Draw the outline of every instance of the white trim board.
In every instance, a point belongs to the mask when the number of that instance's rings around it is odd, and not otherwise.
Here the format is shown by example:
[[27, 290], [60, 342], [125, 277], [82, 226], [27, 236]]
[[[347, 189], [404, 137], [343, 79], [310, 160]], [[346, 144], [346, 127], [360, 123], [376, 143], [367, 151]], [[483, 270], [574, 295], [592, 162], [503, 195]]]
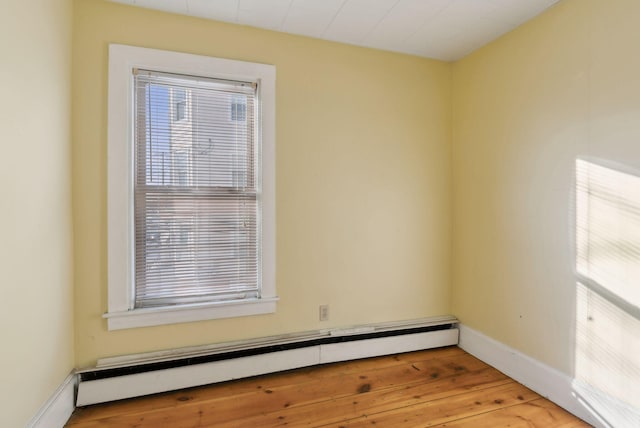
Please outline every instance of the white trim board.
[[40, 409], [37, 413], [26, 426], [29, 428], [52, 428], [63, 427], [71, 416], [75, 408], [75, 390], [77, 383], [77, 375], [73, 372], [67, 376], [67, 377]]
[[299, 348], [204, 363], [93, 380], [80, 381], [76, 405], [81, 406], [197, 386], [315, 365], [333, 362], [400, 353], [458, 344], [458, 328], [449, 329], [349, 341], [339, 343], [317, 344]]
[[[640, 417], [635, 410], [611, 397], [604, 398], [604, 394], [564, 373], [530, 357], [467, 326], [459, 323], [460, 338], [458, 346], [464, 350], [497, 369], [541, 395], [547, 398], [595, 427], [609, 428], [627, 426], [640, 426]], [[606, 403], [608, 410], [608, 415], [593, 409], [586, 401], [584, 397], [598, 397], [599, 403]]]

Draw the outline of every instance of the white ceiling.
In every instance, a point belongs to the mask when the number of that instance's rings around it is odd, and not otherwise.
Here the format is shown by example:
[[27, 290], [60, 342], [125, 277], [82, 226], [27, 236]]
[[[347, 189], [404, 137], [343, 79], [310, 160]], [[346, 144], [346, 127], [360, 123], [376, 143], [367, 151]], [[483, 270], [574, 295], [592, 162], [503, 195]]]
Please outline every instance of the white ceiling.
[[405, 53], [448, 61], [456, 60], [470, 53], [527, 21], [559, 1], [555, 0], [111, 0], [121, 3], [211, 19], [380, 49]]

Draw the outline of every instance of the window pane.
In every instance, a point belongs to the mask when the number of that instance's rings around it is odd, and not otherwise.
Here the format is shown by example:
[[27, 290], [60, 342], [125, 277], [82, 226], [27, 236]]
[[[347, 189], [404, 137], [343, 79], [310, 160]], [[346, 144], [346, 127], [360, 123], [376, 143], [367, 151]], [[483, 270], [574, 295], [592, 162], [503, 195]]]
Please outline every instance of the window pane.
[[136, 307], [185, 303], [257, 296], [259, 290], [257, 221], [258, 215], [254, 117], [255, 85], [218, 82], [211, 85], [179, 76], [172, 80], [170, 76], [143, 71], [136, 78], [136, 154], [137, 176], [135, 193], [136, 265]]

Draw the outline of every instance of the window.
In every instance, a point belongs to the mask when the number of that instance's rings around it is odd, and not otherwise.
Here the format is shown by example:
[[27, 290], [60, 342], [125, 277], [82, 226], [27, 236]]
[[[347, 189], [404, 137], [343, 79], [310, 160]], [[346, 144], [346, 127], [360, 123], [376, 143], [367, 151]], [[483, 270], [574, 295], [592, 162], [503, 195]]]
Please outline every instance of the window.
[[105, 315], [110, 329], [117, 329], [275, 312], [275, 291], [274, 104], [275, 70], [273, 66], [111, 44], [109, 78], [109, 164], [108, 168], [109, 306]]

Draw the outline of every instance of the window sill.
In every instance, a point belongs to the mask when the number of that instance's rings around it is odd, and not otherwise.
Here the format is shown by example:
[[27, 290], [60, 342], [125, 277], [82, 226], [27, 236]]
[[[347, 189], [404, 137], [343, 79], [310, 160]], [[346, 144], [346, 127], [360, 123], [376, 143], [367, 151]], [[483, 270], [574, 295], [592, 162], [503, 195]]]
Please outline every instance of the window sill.
[[107, 319], [108, 330], [115, 330], [163, 325], [207, 320], [274, 313], [276, 309], [277, 297], [266, 298], [237, 301], [232, 301], [153, 308], [138, 309], [120, 312], [105, 313], [102, 317]]

